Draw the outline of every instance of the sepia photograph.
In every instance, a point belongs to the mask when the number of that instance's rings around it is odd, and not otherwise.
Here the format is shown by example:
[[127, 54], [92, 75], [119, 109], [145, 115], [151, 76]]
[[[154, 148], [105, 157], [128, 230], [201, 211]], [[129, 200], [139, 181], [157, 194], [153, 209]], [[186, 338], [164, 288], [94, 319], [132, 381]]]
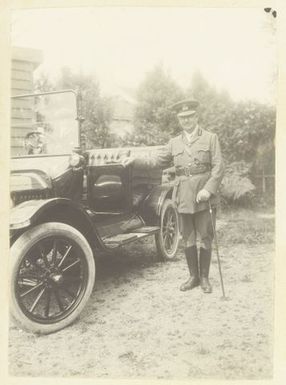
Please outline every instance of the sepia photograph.
[[205, 7], [184, 5], [86, 6], [15, 8], [10, 10], [10, 93], [9, 246], [9, 279], [8, 372], [10, 377], [68, 379], [170, 381], [222, 380], [272, 380], [274, 375], [275, 287], [276, 132], [278, 79], [277, 30], [279, 11], [272, 3], [267, 7], [261, 2], [261, 7]]

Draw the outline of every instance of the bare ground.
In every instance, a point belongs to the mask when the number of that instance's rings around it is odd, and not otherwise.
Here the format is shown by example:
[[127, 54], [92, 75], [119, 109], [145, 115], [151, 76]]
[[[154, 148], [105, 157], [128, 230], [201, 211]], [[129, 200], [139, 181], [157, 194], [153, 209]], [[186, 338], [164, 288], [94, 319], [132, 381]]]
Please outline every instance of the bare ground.
[[222, 266], [227, 300], [222, 300], [216, 255], [214, 251], [210, 273], [214, 292], [210, 295], [202, 294], [200, 287], [185, 293], [179, 291], [179, 286], [187, 277], [186, 263], [181, 248], [175, 261], [165, 263], [156, 261], [154, 240], [150, 238], [129, 246], [120, 252], [104, 258], [98, 266], [96, 283], [91, 299], [78, 320], [73, 325], [51, 335], [39, 336], [24, 332], [11, 322], [9, 340], [10, 376], [38, 376], [116, 378], [150, 378], [175, 379], [198, 378], [247, 379], [270, 378], [272, 374], [273, 290], [273, 232], [274, 222], [273, 215], [242, 210], [221, 215], [218, 228]]

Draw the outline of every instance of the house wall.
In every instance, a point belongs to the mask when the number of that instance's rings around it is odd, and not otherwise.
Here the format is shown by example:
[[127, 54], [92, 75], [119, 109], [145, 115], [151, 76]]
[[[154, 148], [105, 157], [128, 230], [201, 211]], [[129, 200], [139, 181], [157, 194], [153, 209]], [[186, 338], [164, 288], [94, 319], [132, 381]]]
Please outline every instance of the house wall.
[[42, 61], [42, 52], [39, 50], [27, 48], [19, 47], [12, 47], [12, 56], [11, 71], [12, 69], [11, 78], [11, 86], [12, 96], [27, 93], [33, 92], [33, 73], [34, 71]]
[[[14, 96], [25, 94], [33, 93], [34, 88], [33, 75], [35, 70], [42, 61], [42, 55], [41, 51], [33, 49], [19, 47], [15, 47], [12, 49], [11, 76], [11, 95]], [[32, 130], [32, 112], [31, 99], [15, 99], [11, 98], [11, 155], [13, 156], [22, 155], [24, 150], [23, 145], [23, 139], [28, 132]]]

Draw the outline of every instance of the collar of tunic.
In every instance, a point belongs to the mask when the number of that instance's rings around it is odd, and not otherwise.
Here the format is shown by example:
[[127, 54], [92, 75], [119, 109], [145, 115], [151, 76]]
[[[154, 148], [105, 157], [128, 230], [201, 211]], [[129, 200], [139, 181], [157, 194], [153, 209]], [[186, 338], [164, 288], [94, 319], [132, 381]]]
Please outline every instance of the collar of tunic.
[[188, 133], [188, 132], [184, 130], [183, 133], [187, 142], [188, 143], [189, 143], [195, 138], [199, 135], [199, 125], [197, 125], [193, 131], [192, 133]]

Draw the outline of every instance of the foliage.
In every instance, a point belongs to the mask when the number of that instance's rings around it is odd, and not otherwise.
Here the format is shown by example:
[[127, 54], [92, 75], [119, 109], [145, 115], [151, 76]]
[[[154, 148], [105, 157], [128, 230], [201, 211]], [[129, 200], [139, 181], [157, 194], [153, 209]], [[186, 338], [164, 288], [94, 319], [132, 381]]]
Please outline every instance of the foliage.
[[[274, 142], [276, 117], [275, 107], [252, 101], [234, 102], [227, 93], [219, 92], [208, 84], [199, 72], [193, 75], [191, 85], [187, 91], [187, 95], [197, 98], [201, 103], [200, 112], [200, 124], [209, 131], [216, 132], [219, 137], [223, 155], [228, 166], [222, 189], [225, 200], [229, 201], [244, 202], [249, 201], [253, 194], [255, 187], [251, 179], [251, 175], [259, 174], [263, 173], [274, 174], [275, 170], [275, 146]], [[247, 164], [247, 172], [243, 173], [242, 169], [237, 169], [238, 164]]]
[[217, 234], [219, 241], [219, 245], [224, 246], [239, 244], [257, 245], [274, 243], [274, 226], [275, 222], [274, 213], [271, 213], [265, 216], [265, 210], [263, 210], [263, 214], [256, 210], [243, 208], [231, 207], [230, 209], [224, 210], [221, 216], [223, 222], [226, 222], [227, 226], [218, 227]]
[[164, 71], [159, 65], [147, 74], [138, 90], [138, 104], [135, 114], [135, 137], [128, 138], [130, 144], [158, 144], [165, 143], [180, 130], [176, 118], [168, 108], [171, 104], [183, 98], [195, 97], [200, 103], [200, 125], [207, 130], [217, 133], [219, 137], [223, 155], [228, 166], [222, 188], [223, 196], [226, 202], [247, 203], [254, 195], [255, 187], [250, 175], [264, 172], [272, 175], [275, 171], [275, 147], [274, 143], [275, 129], [275, 107], [252, 101], [234, 102], [226, 92], [217, 90], [206, 81], [198, 70], [193, 76], [190, 85], [184, 93]]
[[191, 85], [187, 92], [188, 96], [193, 96], [199, 100], [201, 104], [200, 111], [200, 124], [208, 130], [218, 134], [224, 156], [228, 162], [240, 161], [243, 160], [251, 163], [255, 171], [267, 167], [269, 172], [274, 172], [274, 160], [275, 110], [272, 106], [264, 105], [254, 101], [236, 102], [232, 101], [227, 93], [218, 92], [208, 84], [199, 72], [193, 75]]
[[[263, 168], [263, 160], [267, 154], [271, 157], [274, 153], [275, 116], [275, 111], [271, 107], [252, 102], [240, 103], [233, 105], [222, 127], [222, 144], [224, 153], [229, 161], [233, 161], [244, 160], [252, 163], [256, 170]], [[274, 162], [272, 165], [272, 172], [274, 172]]]
[[58, 82], [59, 88], [72, 88], [77, 90], [81, 93], [82, 103], [81, 114], [84, 118], [83, 129], [83, 135], [84, 133], [87, 148], [102, 148], [110, 146], [112, 141], [112, 137], [110, 133], [109, 126], [112, 116], [112, 104], [109, 98], [101, 96], [99, 84], [94, 78], [94, 77], [81, 74], [73, 74], [68, 67], [62, 69], [61, 77]]
[[231, 99], [227, 92], [218, 90], [207, 82], [199, 71], [194, 74], [188, 87], [184, 90], [180, 88], [162, 66], [158, 65], [148, 72], [137, 90], [137, 104], [134, 111], [134, 131], [121, 138], [110, 132], [110, 124], [112, 120], [113, 108], [113, 99], [101, 96], [99, 84], [94, 77], [72, 73], [69, 68], [63, 68], [61, 75], [54, 86], [45, 74], [36, 82], [36, 90], [49, 91], [55, 88], [75, 88], [81, 91], [82, 97], [82, 114], [85, 118], [83, 129], [88, 148], [95, 147], [124, 146], [151, 145], [165, 144], [172, 137], [180, 131], [178, 121], [169, 107], [174, 103], [183, 98], [194, 97], [200, 101], [200, 125], [207, 130], [218, 134], [224, 158], [228, 166], [222, 189], [225, 201], [245, 202], [253, 195], [254, 187], [251, 175], [264, 173], [271, 174], [275, 173], [275, 147], [274, 140], [275, 134], [276, 112], [274, 107], [249, 100], [241, 102], [236, 102]]
[[178, 123], [175, 117], [169, 107], [174, 103], [183, 97], [183, 93], [179, 86], [177, 86], [175, 82], [164, 70], [161, 66], [156, 66], [153, 70], [148, 73], [138, 89], [137, 94], [137, 100], [138, 104], [134, 116], [135, 131], [133, 136], [133, 140], [135, 143], [148, 145], [157, 144], [162, 144], [167, 142], [169, 138], [177, 133], [179, 129]]
[[219, 134], [224, 126], [224, 122], [230, 111], [232, 105], [232, 101], [226, 91], [219, 92], [213, 87], [211, 87], [208, 83], [203, 77], [199, 71], [194, 73], [192, 78], [191, 83], [186, 92], [186, 96], [188, 97], [197, 99], [200, 103], [199, 112], [199, 122], [202, 127], [209, 131], [215, 132]]
[[55, 86], [51, 81], [47, 73], [43, 72], [42, 72], [40, 76], [35, 80], [34, 85], [34, 92], [37, 93], [54, 91], [55, 90]]
[[82, 127], [82, 133], [86, 143], [87, 148], [101, 148], [110, 146], [114, 143], [114, 139], [110, 132], [109, 127], [112, 117], [112, 103], [110, 98], [101, 96], [99, 84], [94, 77], [77, 73], [73, 73], [69, 67], [63, 67], [59, 77], [53, 85], [44, 73], [36, 82], [36, 89], [43, 92], [55, 89], [73, 89], [79, 92], [82, 100], [81, 107], [81, 115], [85, 118]]
[[243, 162], [234, 162], [227, 166], [224, 178], [222, 183], [221, 190], [222, 197], [226, 199], [227, 202], [238, 201], [242, 202], [242, 201], [246, 202], [248, 200], [253, 197], [253, 193], [255, 189], [255, 187], [248, 177], [250, 165], [242, 161]]

